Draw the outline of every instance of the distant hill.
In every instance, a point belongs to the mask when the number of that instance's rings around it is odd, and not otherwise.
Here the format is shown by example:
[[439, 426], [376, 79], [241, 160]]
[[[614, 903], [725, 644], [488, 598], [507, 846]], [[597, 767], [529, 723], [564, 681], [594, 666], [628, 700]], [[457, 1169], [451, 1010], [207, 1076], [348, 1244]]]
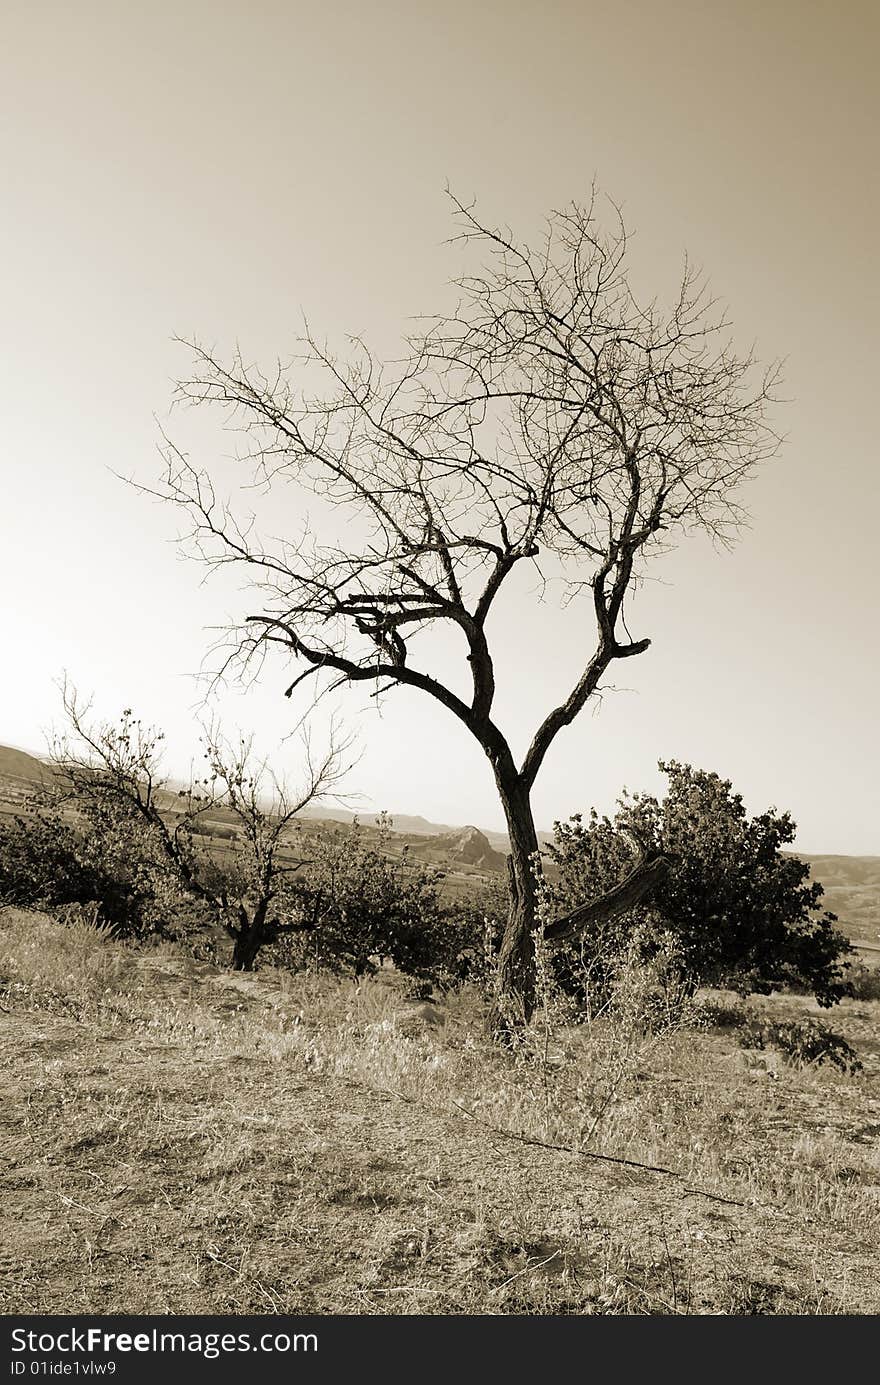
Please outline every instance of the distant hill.
[[[450, 825], [433, 823], [419, 815], [393, 814], [393, 830], [401, 834], [419, 836], [435, 836], [460, 830]], [[320, 805], [309, 805], [302, 812], [301, 816], [330, 822], [351, 823], [356, 816], [365, 824], [374, 822], [377, 813], [371, 809], [357, 811], [341, 809]]]
[[[408, 836], [443, 837], [459, 834], [466, 829], [458, 825], [431, 822], [422, 816], [392, 813], [393, 832]], [[311, 805], [304, 810], [301, 816], [326, 821], [350, 823], [355, 816], [364, 824], [372, 824], [376, 815], [372, 809], [357, 811], [337, 809], [316, 805]], [[481, 833], [491, 848], [505, 855], [509, 852], [509, 840], [506, 833], [491, 829], [473, 829]], [[539, 841], [543, 844], [553, 840], [553, 833], [539, 829], [538, 834]]]
[[[506, 854], [510, 847], [506, 834], [488, 829], [471, 829], [453, 824], [434, 823], [420, 815], [392, 814], [394, 832], [405, 836], [426, 837], [441, 837], [456, 836], [466, 830], [479, 831], [491, 848]], [[38, 782], [51, 772], [49, 765], [35, 755], [14, 747], [0, 746], [0, 778], [10, 778]], [[351, 823], [356, 816], [367, 826], [372, 825], [377, 815], [373, 809], [355, 811], [317, 804], [306, 807], [300, 815], [304, 818], [336, 823]], [[176, 806], [179, 797], [174, 788], [170, 788], [164, 797], [169, 808]], [[541, 840], [550, 840], [553, 834], [540, 832]], [[223, 811], [219, 809], [218, 816], [222, 819]]]
[[483, 832], [471, 825], [462, 829], [453, 829], [448, 832], [419, 839], [409, 845], [410, 853], [440, 862], [472, 867], [480, 871], [499, 872], [505, 870], [505, 855], [493, 848]]
[[880, 947], [880, 856], [858, 857], [830, 855], [803, 855], [810, 864], [812, 878], [821, 882], [824, 889], [823, 904], [838, 916], [841, 925], [853, 942], [864, 944], [873, 951]]
[[49, 765], [25, 751], [12, 747], [0, 746], [0, 821], [27, 810], [28, 801], [39, 786], [51, 778], [52, 771]]
[[0, 776], [29, 780], [37, 783], [46, 778], [51, 772], [49, 765], [28, 752], [12, 747], [0, 746]]
[[822, 881], [827, 891], [832, 888], [871, 888], [880, 890], [880, 856], [856, 856], [813, 854], [794, 852], [810, 862], [813, 877]]

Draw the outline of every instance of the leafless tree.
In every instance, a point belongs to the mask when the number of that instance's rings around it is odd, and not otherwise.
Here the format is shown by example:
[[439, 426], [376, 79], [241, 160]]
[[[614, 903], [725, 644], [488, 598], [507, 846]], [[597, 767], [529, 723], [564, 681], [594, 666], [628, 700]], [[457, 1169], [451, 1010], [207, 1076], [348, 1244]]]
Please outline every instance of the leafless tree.
[[[316, 756], [306, 733], [303, 737], [302, 784], [293, 792], [254, 750], [251, 739], [228, 740], [214, 722], [203, 731], [206, 773], [184, 790], [172, 793], [161, 771], [162, 733], [141, 723], [127, 708], [117, 723], [93, 721], [89, 705], [66, 680], [61, 689], [67, 728], [52, 743], [55, 801], [69, 801], [89, 822], [110, 822], [118, 833], [134, 828], [144, 865], [165, 875], [173, 885], [212, 906], [233, 942], [232, 968], [251, 971], [260, 950], [283, 934], [309, 927], [278, 909], [289, 877], [307, 862], [291, 858], [289, 838], [298, 815], [308, 804], [328, 796], [338, 797], [338, 786], [350, 767], [351, 742], [332, 727], [327, 748]], [[229, 860], [220, 867], [198, 838], [219, 811], [236, 826], [236, 840]]]
[[[511, 907], [499, 959], [499, 997], [506, 1014], [528, 1020], [534, 1005], [535, 859], [538, 843], [531, 805], [532, 788], [551, 745], [594, 695], [612, 664], [644, 653], [651, 641], [628, 635], [624, 607], [648, 560], [686, 530], [701, 529], [726, 543], [742, 518], [736, 497], [740, 482], [779, 446], [768, 417], [779, 373], [736, 351], [724, 316], [688, 263], [670, 303], [638, 301], [628, 278], [626, 229], [616, 207], [610, 232], [599, 227], [594, 199], [550, 214], [541, 244], [531, 247], [479, 220], [473, 208], [453, 199], [461, 243], [479, 254], [480, 270], [457, 281], [460, 298], [453, 314], [421, 321], [401, 361], [382, 364], [358, 338], [343, 361], [306, 329], [292, 363], [268, 376], [234, 353], [227, 362], [195, 343], [193, 372], [177, 388], [182, 402], [219, 406], [248, 437], [239, 457], [250, 481], [316, 495], [340, 512], [336, 537], [310, 532], [270, 542], [218, 495], [209, 475], [167, 439], [161, 495], [187, 514], [186, 535], [202, 560], [250, 568], [259, 604], [232, 635], [234, 656], [248, 663], [278, 645], [302, 666], [286, 694], [310, 677], [338, 683], [418, 688], [457, 718], [486, 752], [510, 836]], [[574, 636], [583, 649], [582, 671], [569, 692], [540, 722], [521, 763], [494, 717], [495, 673], [486, 624], [507, 579], [520, 564], [537, 564], [567, 582]], [[418, 666], [414, 640], [441, 622], [457, 627], [470, 674], [467, 696]], [[528, 677], [529, 647], [523, 644], [523, 678]]]

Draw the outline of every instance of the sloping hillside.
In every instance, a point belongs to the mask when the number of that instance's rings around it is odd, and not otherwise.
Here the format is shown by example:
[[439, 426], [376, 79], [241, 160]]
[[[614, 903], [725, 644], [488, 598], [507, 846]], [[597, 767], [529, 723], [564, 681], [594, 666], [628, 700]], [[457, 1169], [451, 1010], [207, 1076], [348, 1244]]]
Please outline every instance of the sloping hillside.
[[36, 757], [22, 750], [6, 746], [0, 746], [0, 776], [25, 779], [35, 782], [39, 782], [50, 772], [48, 766]]
[[50, 766], [29, 753], [12, 747], [0, 746], [0, 821], [21, 811], [35, 790], [50, 778], [52, 772]]
[[[746, 1054], [723, 1035], [690, 1028], [646, 1048], [603, 1106], [600, 1086], [608, 1072], [601, 1035], [552, 1034], [528, 1064], [483, 1046], [473, 997], [427, 1007], [407, 1004], [392, 975], [355, 984], [282, 974], [234, 975], [165, 949], [137, 952], [81, 927], [64, 928], [38, 915], [0, 909], [0, 1185], [10, 1216], [0, 1256], [0, 1310], [9, 1313], [276, 1313], [874, 1314], [880, 1310], [876, 1265], [880, 1180], [876, 1158], [878, 1053], [865, 1007], [847, 1003], [836, 1018], [866, 1058], [864, 1075], [770, 1066], [768, 1054]], [[586, 1137], [585, 1114], [594, 1125], [586, 1155], [571, 1147]], [[808, 1002], [792, 998], [792, 1013], [809, 1012]]]
[[491, 846], [485, 835], [477, 828], [469, 826], [462, 829], [452, 830], [441, 835], [424, 838], [406, 838], [411, 854], [436, 863], [473, 867], [479, 871], [496, 873], [505, 870], [505, 857]]
[[838, 915], [841, 924], [853, 941], [874, 948], [880, 948], [880, 857], [860, 857], [825, 855], [808, 856], [812, 877], [822, 882], [825, 892], [824, 905]]

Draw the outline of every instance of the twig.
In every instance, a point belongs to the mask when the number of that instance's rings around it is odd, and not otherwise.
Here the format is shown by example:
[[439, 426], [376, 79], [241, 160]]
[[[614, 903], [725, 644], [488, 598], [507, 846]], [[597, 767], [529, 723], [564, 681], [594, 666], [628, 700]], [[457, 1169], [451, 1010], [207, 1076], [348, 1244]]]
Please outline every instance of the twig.
[[746, 1202], [725, 1197], [712, 1193], [700, 1188], [685, 1186], [681, 1191], [686, 1195], [697, 1195], [727, 1205], [741, 1207], [746, 1207], [748, 1204]]
[[500, 1284], [492, 1288], [489, 1292], [494, 1293], [499, 1292], [510, 1284], [519, 1277], [530, 1272], [541, 1268], [559, 1256], [561, 1252], [557, 1249], [543, 1260], [536, 1263], [527, 1265], [522, 1269], [516, 1272]]
[[[656, 1166], [616, 1156], [610, 1156], [569, 1146], [550, 1143], [493, 1125], [476, 1116], [460, 1103], [451, 1098], [452, 1104], [472, 1121], [490, 1132], [531, 1146], [569, 1154], [577, 1157], [629, 1167], [672, 1177], [681, 1181], [682, 1175], [677, 1171], [664, 1166]], [[745, 1202], [721, 1196], [687, 1184], [681, 1190], [686, 1195], [699, 1196], [730, 1206], [747, 1207]], [[437, 1109], [392, 1088], [371, 1086], [371, 1090], [384, 1093], [428, 1111], [437, 1111]]]
[[655, 1166], [619, 1157], [605, 1155], [590, 1151], [581, 1150], [574, 1147], [550, 1143], [519, 1133], [495, 1126], [475, 1116], [462, 1105], [453, 1099], [453, 1104], [473, 1121], [496, 1134], [530, 1145], [555, 1151], [568, 1153], [579, 1157], [631, 1167], [680, 1178], [676, 1171], [662, 1166]]

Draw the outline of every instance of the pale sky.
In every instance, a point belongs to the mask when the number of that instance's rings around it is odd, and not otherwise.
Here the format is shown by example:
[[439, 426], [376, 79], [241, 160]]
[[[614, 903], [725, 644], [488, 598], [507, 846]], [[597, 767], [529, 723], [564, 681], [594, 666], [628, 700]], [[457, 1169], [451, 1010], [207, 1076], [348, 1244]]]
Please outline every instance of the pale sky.
[[[214, 626], [243, 611], [249, 599], [176, 556], [174, 515], [123, 487], [112, 471], [156, 480], [158, 421], [167, 424], [173, 380], [188, 367], [176, 333], [268, 363], [290, 351], [304, 311], [320, 334], [360, 333], [392, 353], [408, 317], [445, 305], [445, 285], [458, 268], [444, 185], [527, 237], [551, 207], [586, 196], [593, 178], [622, 205], [636, 237], [636, 269], [647, 288], [672, 289], [685, 251], [705, 268], [738, 329], [764, 358], [786, 356], [785, 450], [742, 493], [753, 523], [731, 554], [691, 540], [662, 562], [631, 608], [633, 638], [652, 637], [652, 650], [615, 672], [620, 689], [558, 738], [535, 789], [538, 825], [594, 805], [609, 811], [621, 787], [659, 789], [658, 758], [683, 760], [732, 778], [753, 812], [773, 803], [794, 813], [803, 851], [880, 854], [877, 704], [878, 482], [876, 438], [879, 6], [850, 0], [641, 0], [426, 4], [423, 0], [113, 4], [6, 3], [0, 72], [6, 205], [1, 225], [3, 363], [0, 384], [1, 741], [40, 751], [60, 709], [54, 681], [65, 671], [107, 717], [127, 706], [168, 733], [168, 769], [185, 775], [196, 742], [197, 672]], [[487, 764], [456, 720], [416, 693], [391, 694], [380, 717], [361, 693], [337, 696], [337, 710], [359, 730], [364, 754], [349, 784], [371, 805], [448, 822], [503, 826]], [[580, 670], [576, 619], [519, 592], [499, 615], [500, 721], [518, 751]], [[277, 749], [294, 716], [280, 670], [221, 704], [225, 723], [247, 730], [296, 777], [296, 747]]]

